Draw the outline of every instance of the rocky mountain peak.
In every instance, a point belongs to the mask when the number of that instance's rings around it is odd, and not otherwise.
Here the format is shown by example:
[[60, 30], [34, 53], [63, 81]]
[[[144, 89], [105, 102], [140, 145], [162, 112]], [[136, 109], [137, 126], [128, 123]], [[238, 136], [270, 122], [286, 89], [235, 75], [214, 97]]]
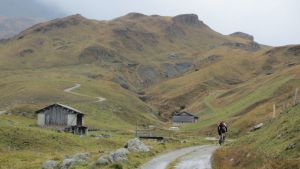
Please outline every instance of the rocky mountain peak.
[[254, 41], [254, 37], [252, 35], [242, 32], [235, 32], [229, 35], [231, 36], [238, 37], [244, 39], [251, 40], [249, 41]]
[[199, 26], [200, 25], [204, 25], [204, 23], [197, 18], [199, 17], [195, 14], [181, 14], [183, 15], [178, 15], [172, 18], [172, 20], [176, 23], [180, 23], [186, 25], [195, 25]]
[[148, 15], [145, 15], [141, 13], [131, 12], [132, 13], [128, 13], [128, 14], [124, 16], [130, 19], [134, 19], [147, 16]]

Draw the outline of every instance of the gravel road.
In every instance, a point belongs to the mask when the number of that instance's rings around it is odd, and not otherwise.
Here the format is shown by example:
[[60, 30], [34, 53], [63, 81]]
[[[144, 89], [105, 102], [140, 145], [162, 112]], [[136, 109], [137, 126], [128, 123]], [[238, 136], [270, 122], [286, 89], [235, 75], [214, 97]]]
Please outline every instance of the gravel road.
[[209, 145], [206, 145], [202, 146], [197, 146], [185, 148], [180, 149], [163, 154], [156, 157], [147, 163], [142, 166], [141, 169], [166, 169], [170, 163], [175, 162], [173, 161], [178, 161], [177, 165], [175, 165], [175, 169], [211, 169], [211, 165], [210, 160], [213, 153], [217, 148], [217, 146]]

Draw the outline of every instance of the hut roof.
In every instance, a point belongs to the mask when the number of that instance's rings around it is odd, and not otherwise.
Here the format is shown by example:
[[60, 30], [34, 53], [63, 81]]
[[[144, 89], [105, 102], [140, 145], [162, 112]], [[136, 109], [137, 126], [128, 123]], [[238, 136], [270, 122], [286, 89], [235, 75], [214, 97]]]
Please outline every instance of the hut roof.
[[175, 116], [184, 116], [185, 115], [190, 116], [194, 116], [192, 117], [198, 118], [198, 117], [188, 112], [184, 111], [180, 112], [177, 112], [172, 115]]
[[54, 106], [58, 106], [64, 108], [62, 109], [67, 109], [71, 111], [71, 113], [78, 114], [83, 114], [83, 115], [85, 114], [80, 111], [76, 109], [69, 106], [58, 103], [56, 103], [51, 105], [50, 105], [44, 108], [37, 111], [36, 112], [36, 113], [40, 113]]

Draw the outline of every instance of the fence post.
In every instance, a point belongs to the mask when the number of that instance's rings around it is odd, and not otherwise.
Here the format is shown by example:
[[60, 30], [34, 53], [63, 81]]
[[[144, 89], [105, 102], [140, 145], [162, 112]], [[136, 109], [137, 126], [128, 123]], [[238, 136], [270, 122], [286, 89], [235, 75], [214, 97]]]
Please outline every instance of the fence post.
[[276, 116], [276, 106], [277, 105], [273, 104], [273, 118], [277, 117]]
[[298, 92], [298, 88], [295, 89], [295, 90], [293, 102], [293, 106], [295, 106], [297, 103]]

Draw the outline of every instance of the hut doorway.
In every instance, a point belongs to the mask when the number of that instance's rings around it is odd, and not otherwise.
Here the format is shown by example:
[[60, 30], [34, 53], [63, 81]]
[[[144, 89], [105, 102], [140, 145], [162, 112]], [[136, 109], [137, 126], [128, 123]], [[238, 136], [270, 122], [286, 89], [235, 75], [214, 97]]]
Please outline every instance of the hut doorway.
[[77, 117], [77, 126], [82, 126], [83, 115], [82, 114], [78, 114]]

